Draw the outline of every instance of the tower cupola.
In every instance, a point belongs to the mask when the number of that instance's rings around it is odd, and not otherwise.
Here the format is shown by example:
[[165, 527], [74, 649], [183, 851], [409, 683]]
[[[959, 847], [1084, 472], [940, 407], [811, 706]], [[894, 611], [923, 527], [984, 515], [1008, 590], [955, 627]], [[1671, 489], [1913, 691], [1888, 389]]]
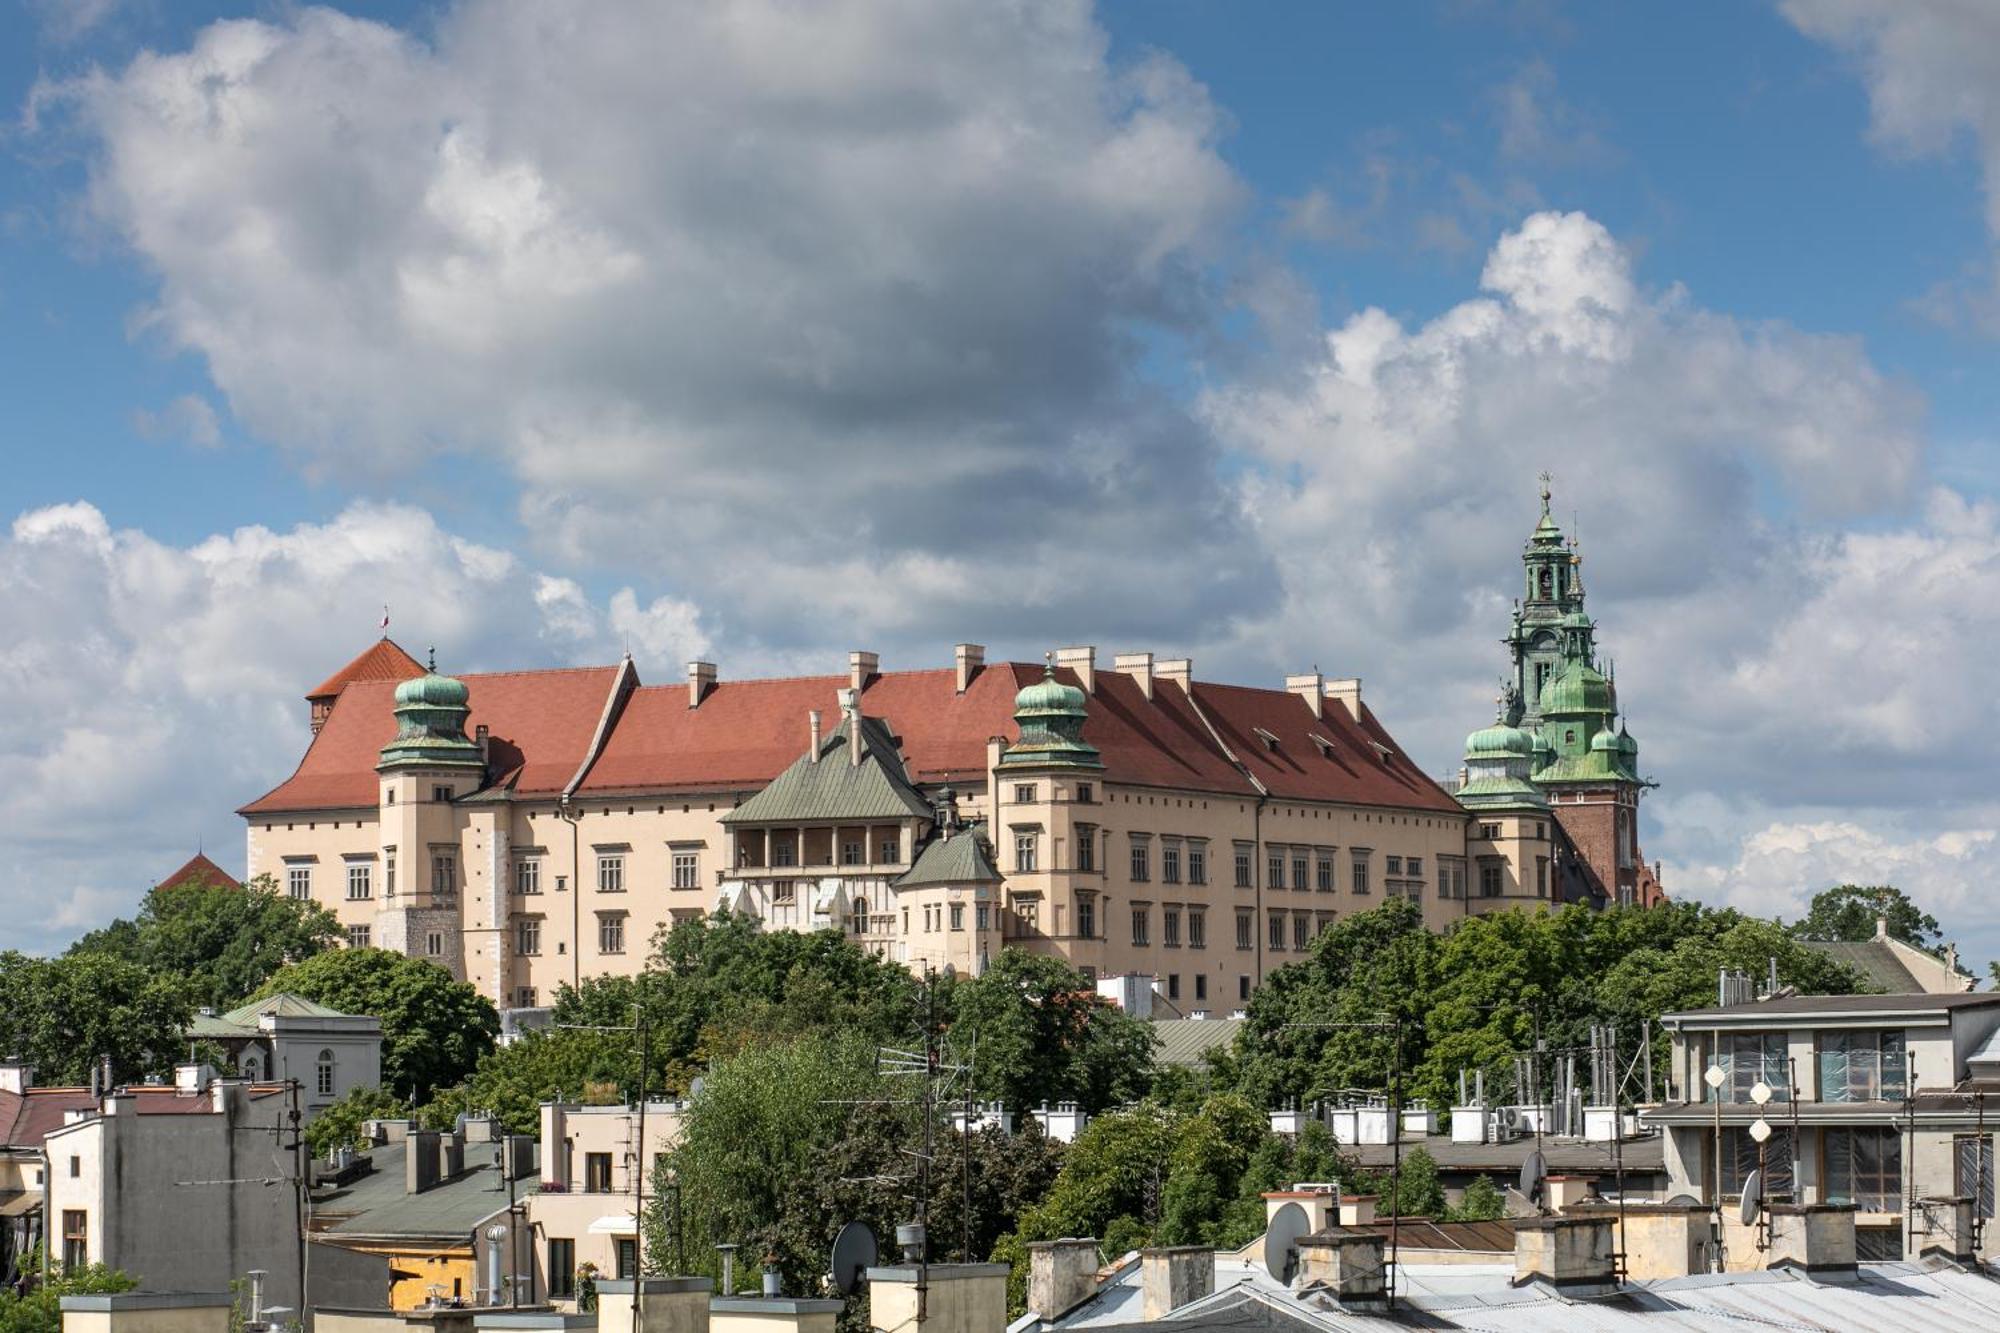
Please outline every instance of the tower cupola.
[[398, 728], [396, 736], [380, 751], [378, 768], [422, 766], [435, 767], [483, 768], [483, 760], [478, 743], [467, 735], [465, 725], [470, 712], [468, 687], [460, 680], [438, 673], [433, 649], [425, 674], [399, 682], [394, 695], [394, 711]]
[[1046, 662], [1043, 677], [1020, 690], [1016, 695], [1014, 714], [1020, 738], [999, 761], [1003, 767], [1042, 767], [1103, 768], [1098, 751], [1083, 739], [1082, 732], [1087, 719], [1087, 698], [1082, 690], [1057, 680], [1052, 655]]

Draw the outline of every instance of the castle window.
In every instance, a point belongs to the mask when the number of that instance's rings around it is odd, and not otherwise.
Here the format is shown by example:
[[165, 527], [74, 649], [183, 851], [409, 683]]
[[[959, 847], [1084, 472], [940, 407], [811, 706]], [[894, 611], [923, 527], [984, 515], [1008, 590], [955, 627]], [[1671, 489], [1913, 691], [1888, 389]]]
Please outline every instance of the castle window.
[[308, 900], [311, 896], [311, 883], [312, 869], [310, 865], [292, 865], [287, 868], [287, 884], [290, 897], [296, 900]]
[[366, 948], [370, 946], [371, 938], [371, 927], [364, 925], [352, 925], [347, 928], [347, 943], [350, 948]]
[[796, 901], [796, 882], [791, 880], [773, 880], [771, 886], [771, 897], [774, 904], [790, 904]]
[[1308, 887], [1308, 859], [1301, 849], [1294, 849], [1291, 865], [1292, 869], [1292, 888], [1296, 891], [1305, 891]]
[[1131, 912], [1132, 934], [1132, 943], [1136, 948], [1149, 945], [1149, 908], [1143, 905], [1134, 907]]
[[516, 860], [515, 865], [514, 890], [517, 894], [528, 895], [536, 895], [541, 892], [540, 881], [540, 859], [532, 857], [524, 857]]
[[434, 786], [432, 794], [433, 801], [439, 803], [450, 803], [453, 798], [453, 788], [448, 785]]
[[364, 900], [372, 897], [371, 876], [371, 867], [365, 862], [348, 863], [347, 870], [347, 899], [352, 900]]
[[1188, 910], [1187, 921], [1187, 938], [1189, 947], [1195, 949], [1205, 949], [1205, 912], [1201, 909], [1192, 907]]
[[1304, 913], [1298, 913], [1293, 916], [1293, 946], [1296, 950], [1303, 951], [1308, 948], [1311, 932], [1310, 917]]
[[1163, 946], [1170, 948], [1180, 948], [1180, 932], [1181, 914], [1179, 909], [1174, 907], [1163, 908]]
[[625, 889], [623, 874], [623, 854], [603, 854], [598, 857], [597, 870], [597, 887], [599, 892], [608, 893], [622, 893]]
[[1497, 862], [1484, 862], [1480, 868], [1481, 897], [1494, 898], [1502, 896], [1504, 889], [1504, 868]]
[[1356, 894], [1367, 894], [1369, 890], [1369, 876], [1371, 851], [1367, 849], [1355, 849], [1352, 853], [1351, 876], [1351, 889]]
[[1089, 804], [1094, 802], [1094, 791], [1091, 783], [1078, 783], [1076, 787], [1076, 794], [1075, 799], [1078, 803]]
[[774, 834], [771, 838], [771, 864], [775, 867], [790, 867], [798, 864], [796, 839], [792, 836]]
[[1188, 868], [1188, 883], [1195, 885], [1203, 885], [1207, 884], [1206, 863], [1206, 848], [1204, 843], [1194, 842], [1189, 845], [1187, 854]]
[[843, 841], [841, 845], [841, 865], [860, 865], [864, 863], [864, 841]]
[[1317, 858], [1316, 871], [1316, 887], [1319, 892], [1332, 892], [1335, 887], [1335, 865], [1332, 856], [1323, 854]]
[[626, 914], [622, 912], [599, 913], [599, 953], [610, 955], [623, 954], [625, 950], [625, 930]]
[[1282, 890], [1285, 886], [1285, 858], [1282, 849], [1274, 849], [1269, 852], [1267, 863], [1267, 887], [1274, 890]]
[[1031, 830], [1016, 831], [1014, 842], [1015, 858], [1015, 869], [1017, 873], [1032, 873], [1037, 870], [1038, 852], [1038, 834]]
[[1285, 951], [1285, 914], [1281, 912], [1272, 912], [1269, 917], [1269, 948], [1275, 952]]
[[963, 904], [954, 903], [949, 905], [949, 930], [954, 931], [960, 931], [964, 929]]
[[1574, 744], [1576, 737], [1576, 732], [1572, 729], [1566, 729], [1564, 735], [1565, 744]]
[[1096, 904], [1094, 896], [1089, 894], [1080, 894], [1077, 900], [1076, 913], [1077, 933], [1080, 938], [1094, 938], [1096, 934]]
[[1145, 839], [1151, 835], [1134, 834], [1130, 850], [1130, 877], [1135, 882], [1147, 882], [1150, 877], [1149, 844]]
[[1181, 850], [1178, 842], [1162, 841], [1162, 882], [1175, 885], [1181, 881]]
[[1037, 796], [1037, 787], [1033, 784], [1017, 784], [1014, 788], [1014, 803], [1019, 804], [1035, 804]]
[[426, 952], [429, 957], [441, 957], [444, 952], [444, 937], [442, 932], [436, 931], [427, 932], [426, 943]]
[[1239, 845], [1235, 851], [1234, 859], [1235, 887], [1247, 889], [1253, 887], [1252, 878], [1252, 852], [1248, 847]]
[[517, 921], [517, 953], [524, 956], [538, 956], [541, 951], [541, 920], [537, 918], [525, 918]]
[[1240, 950], [1250, 950], [1253, 946], [1254, 921], [1250, 912], [1239, 912], [1236, 917], [1236, 947]]
[[1076, 869], [1085, 872], [1096, 872], [1095, 860], [1096, 830], [1095, 825], [1080, 824], [1076, 825]]
[[677, 852], [673, 854], [672, 871], [672, 887], [676, 889], [692, 889], [700, 887], [698, 854], [693, 852]]
[[431, 890], [434, 897], [448, 898], [456, 895], [458, 886], [456, 853], [454, 849], [438, 848], [432, 851], [432, 879]]

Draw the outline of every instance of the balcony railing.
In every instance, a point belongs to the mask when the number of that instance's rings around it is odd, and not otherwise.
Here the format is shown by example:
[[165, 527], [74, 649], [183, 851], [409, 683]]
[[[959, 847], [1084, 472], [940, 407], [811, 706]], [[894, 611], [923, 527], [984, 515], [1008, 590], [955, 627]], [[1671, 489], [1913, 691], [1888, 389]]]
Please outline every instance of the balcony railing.
[[1818, 1054], [1818, 1096], [1822, 1102], [1901, 1102], [1908, 1097], [1908, 1055], [1904, 1052], [1853, 1051], [1849, 1052], [1823, 1051]]

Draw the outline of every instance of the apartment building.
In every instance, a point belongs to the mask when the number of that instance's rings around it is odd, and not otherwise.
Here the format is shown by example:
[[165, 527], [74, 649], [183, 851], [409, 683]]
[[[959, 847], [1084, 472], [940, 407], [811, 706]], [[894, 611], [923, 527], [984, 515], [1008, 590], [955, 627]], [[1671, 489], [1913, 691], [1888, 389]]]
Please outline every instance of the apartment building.
[[[2000, 993], [1951, 993], [1774, 998], [1668, 1015], [1662, 1020], [1672, 1037], [1671, 1093], [1666, 1104], [1644, 1111], [1644, 1121], [1666, 1133], [1666, 1164], [1673, 1191], [1706, 1203], [1737, 1201], [1760, 1163], [1766, 1200], [1800, 1204], [1851, 1204], [1856, 1209], [1857, 1247], [1863, 1260], [1914, 1257], [1942, 1222], [1947, 1200], [1971, 1197], [1984, 1231], [1980, 1255], [1991, 1255], [1994, 1242], [1984, 1222], [1994, 1216], [1994, 1133], [2000, 1129]], [[1769, 1132], [1761, 1146], [1752, 1130], [1760, 1120]], [[1737, 1243], [1732, 1261], [1749, 1260]]]
[[[528, 1200], [526, 1214], [534, 1250], [523, 1261], [534, 1265], [533, 1282], [547, 1300], [569, 1306], [576, 1300], [578, 1275], [587, 1267], [601, 1278], [626, 1279], [639, 1276], [639, 1216], [657, 1187], [657, 1167], [679, 1139], [683, 1104], [656, 1100], [646, 1105], [643, 1118], [637, 1105], [588, 1105], [546, 1102], [541, 1108], [540, 1152], [541, 1177], [538, 1191]], [[672, 1271], [670, 1256], [656, 1257]]]

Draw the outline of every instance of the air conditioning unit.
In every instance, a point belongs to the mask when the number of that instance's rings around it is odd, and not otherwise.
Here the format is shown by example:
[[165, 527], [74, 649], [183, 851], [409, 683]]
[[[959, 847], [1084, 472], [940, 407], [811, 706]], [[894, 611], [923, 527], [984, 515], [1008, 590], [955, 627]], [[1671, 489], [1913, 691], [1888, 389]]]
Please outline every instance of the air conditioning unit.
[[1492, 1111], [1493, 1142], [1508, 1142], [1522, 1137], [1524, 1132], [1523, 1118], [1516, 1107], [1501, 1107]]

